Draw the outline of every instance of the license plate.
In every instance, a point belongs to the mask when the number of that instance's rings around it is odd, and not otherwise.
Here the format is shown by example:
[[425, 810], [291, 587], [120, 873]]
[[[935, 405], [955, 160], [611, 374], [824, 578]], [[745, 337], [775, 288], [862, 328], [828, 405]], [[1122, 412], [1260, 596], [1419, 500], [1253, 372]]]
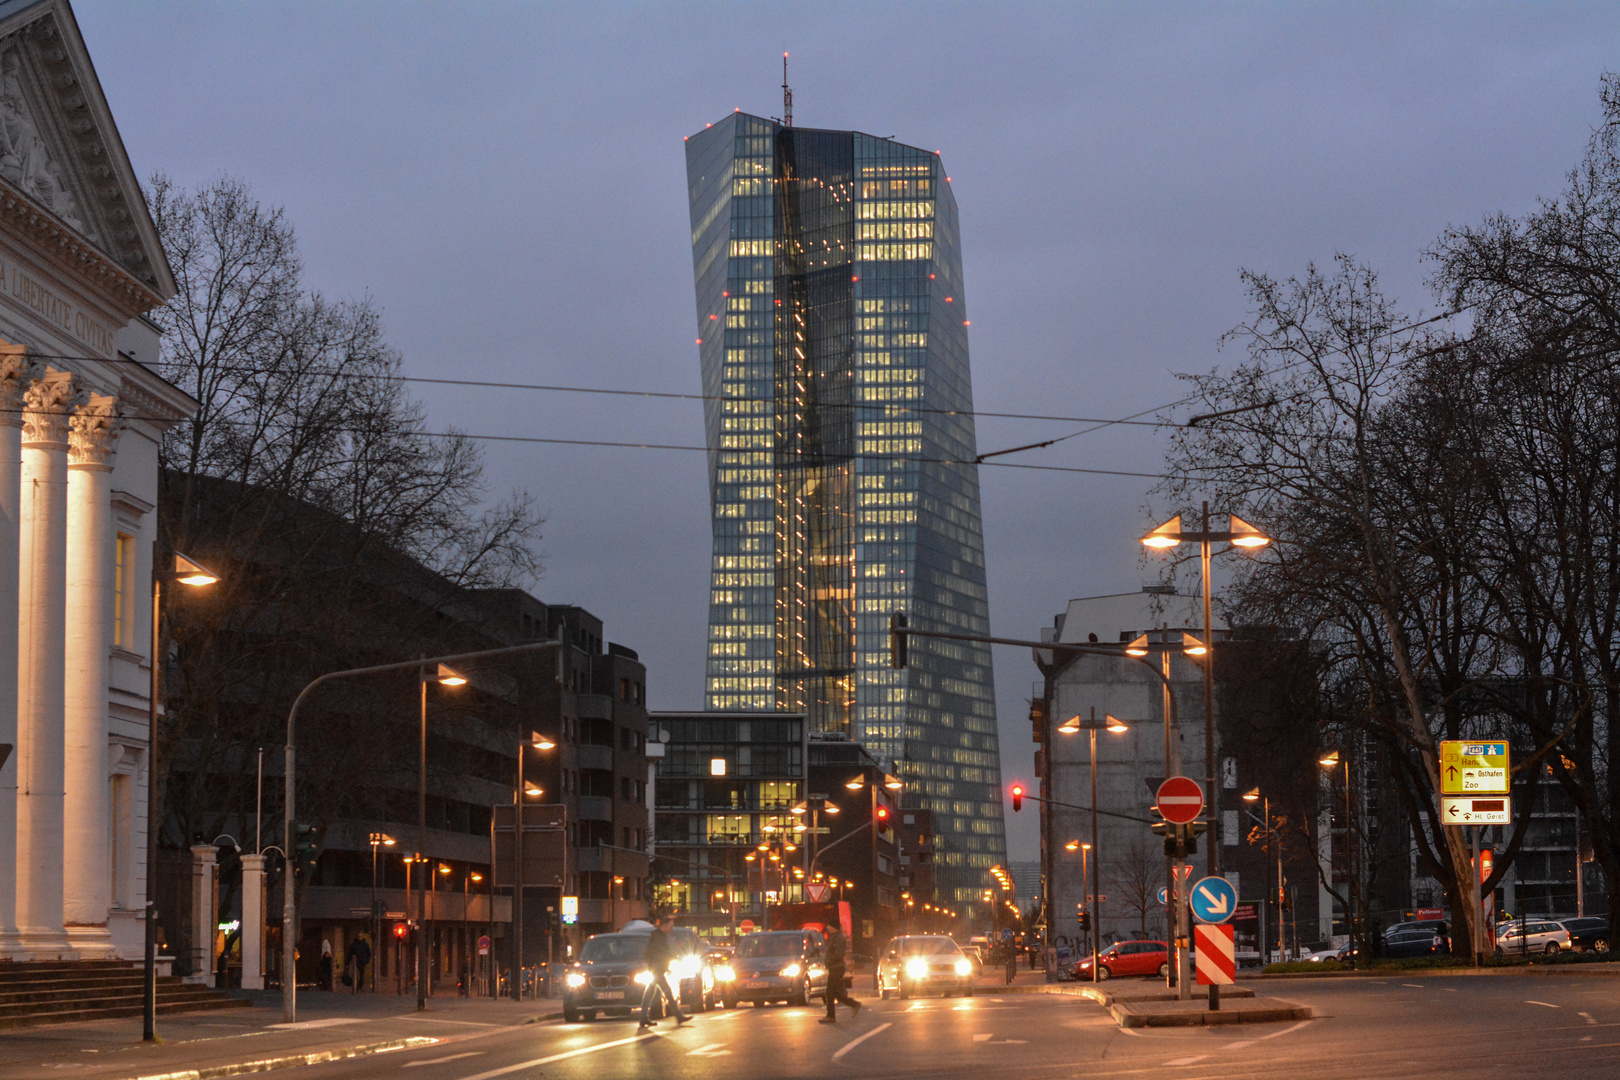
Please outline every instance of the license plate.
[[622, 999], [626, 996], [624, 991], [599, 991], [594, 996], [599, 1000], [615, 1000]]
[[769, 985], [767, 981], [763, 980], [750, 980], [743, 983], [744, 987], [750, 989], [761, 989], [765, 988]]

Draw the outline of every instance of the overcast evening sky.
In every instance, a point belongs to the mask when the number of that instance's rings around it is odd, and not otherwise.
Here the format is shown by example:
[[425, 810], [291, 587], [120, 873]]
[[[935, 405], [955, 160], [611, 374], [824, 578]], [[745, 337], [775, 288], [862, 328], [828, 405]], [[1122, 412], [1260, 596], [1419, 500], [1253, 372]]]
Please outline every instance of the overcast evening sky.
[[[859, 130], [940, 151], [960, 206], [976, 406], [981, 410], [1111, 418], [1150, 411], [1183, 396], [1174, 373], [1236, 362], [1217, 340], [1246, 314], [1240, 267], [1287, 277], [1342, 250], [1372, 264], [1407, 308], [1430, 307], [1420, 253], [1446, 225], [1525, 210], [1558, 190], [1598, 118], [1597, 81], [1620, 43], [1620, 7], [1610, 4], [804, 4], [176, 3], [79, 0], [75, 9], [129, 153], [143, 178], [161, 169], [186, 186], [230, 173], [285, 209], [297, 227], [309, 285], [333, 296], [373, 296], [410, 375], [699, 393], [683, 137], [734, 110], [780, 115], [781, 52], [789, 50], [798, 125]], [[651, 708], [701, 707], [710, 539], [704, 459], [699, 453], [487, 443], [488, 476], [496, 489], [527, 488], [548, 514], [540, 598], [589, 608], [648, 664]], [[1153, 578], [1135, 540], [1153, 521], [1145, 480], [986, 467], [981, 473], [993, 632], [1032, 638], [1071, 597], [1131, 591]], [[695, 444], [704, 438], [697, 403], [417, 385], [434, 423], [477, 434]], [[1151, 428], [1112, 428], [1020, 457], [1028, 463], [1155, 471], [1165, 439]], [[1031, 776], [1027, 699], [1037, 674], [1025, 650], [996, 650], [1004, 780]], [[1067, 434], [1080, 425], [982, 419], [980, 452]], [[1035, 815], [1007, 813], [1012, 858], [1036, 858]]]

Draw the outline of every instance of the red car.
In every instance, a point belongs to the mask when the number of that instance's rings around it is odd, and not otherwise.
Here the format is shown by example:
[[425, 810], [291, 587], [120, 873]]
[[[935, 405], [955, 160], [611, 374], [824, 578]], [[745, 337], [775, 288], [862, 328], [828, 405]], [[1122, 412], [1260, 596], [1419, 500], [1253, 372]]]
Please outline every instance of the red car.
[[[1100, 952], [1098, 980], [1105, 980], [1112, 977], [1136, 975], [1166, 977], [1169, 973], [1170, 958], [1167, 943], [1163, 941], [1140, 940], [1119, 942]], [[1071, 968], [1071, 974], [1077, 980], [1092, 981], [1092, 960], [1088, 954]]]

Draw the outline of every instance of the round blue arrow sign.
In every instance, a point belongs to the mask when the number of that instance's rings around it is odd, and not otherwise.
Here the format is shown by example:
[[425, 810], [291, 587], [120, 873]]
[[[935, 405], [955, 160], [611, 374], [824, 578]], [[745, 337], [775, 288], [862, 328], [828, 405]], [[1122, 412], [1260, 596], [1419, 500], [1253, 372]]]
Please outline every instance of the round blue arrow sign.
[[1200, 922], [1217, 924], [1229, 921], [1234, 915], [1237, 903], [1236, 889], [1224, 877], [1208, 876], [1195, 883], [1191, 891], [1191, 905], [1193, 914]]
[[1157, 894], [1157, 898], [1158, 902], [1161, 906], [1167, 904], [1168, 900], [1168, 895], [1166, 887], [1159, 887]]

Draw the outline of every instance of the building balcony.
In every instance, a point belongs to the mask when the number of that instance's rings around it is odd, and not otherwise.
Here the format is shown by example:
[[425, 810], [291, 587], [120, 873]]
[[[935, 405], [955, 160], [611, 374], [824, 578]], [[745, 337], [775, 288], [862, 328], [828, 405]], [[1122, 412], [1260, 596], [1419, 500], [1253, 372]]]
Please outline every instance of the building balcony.
[[608, 797], [594, 796], [579, 796], [577, 800], [578, 805], [577, 818], [581, 821], [605, 821], [610, 822], [614, 820], [614, 800]]
[[575, 759], [578, 768], [612, 771], [614, 763], [614, 751], [612, 747], [595, 745], [578, 745], [575, 750]]

